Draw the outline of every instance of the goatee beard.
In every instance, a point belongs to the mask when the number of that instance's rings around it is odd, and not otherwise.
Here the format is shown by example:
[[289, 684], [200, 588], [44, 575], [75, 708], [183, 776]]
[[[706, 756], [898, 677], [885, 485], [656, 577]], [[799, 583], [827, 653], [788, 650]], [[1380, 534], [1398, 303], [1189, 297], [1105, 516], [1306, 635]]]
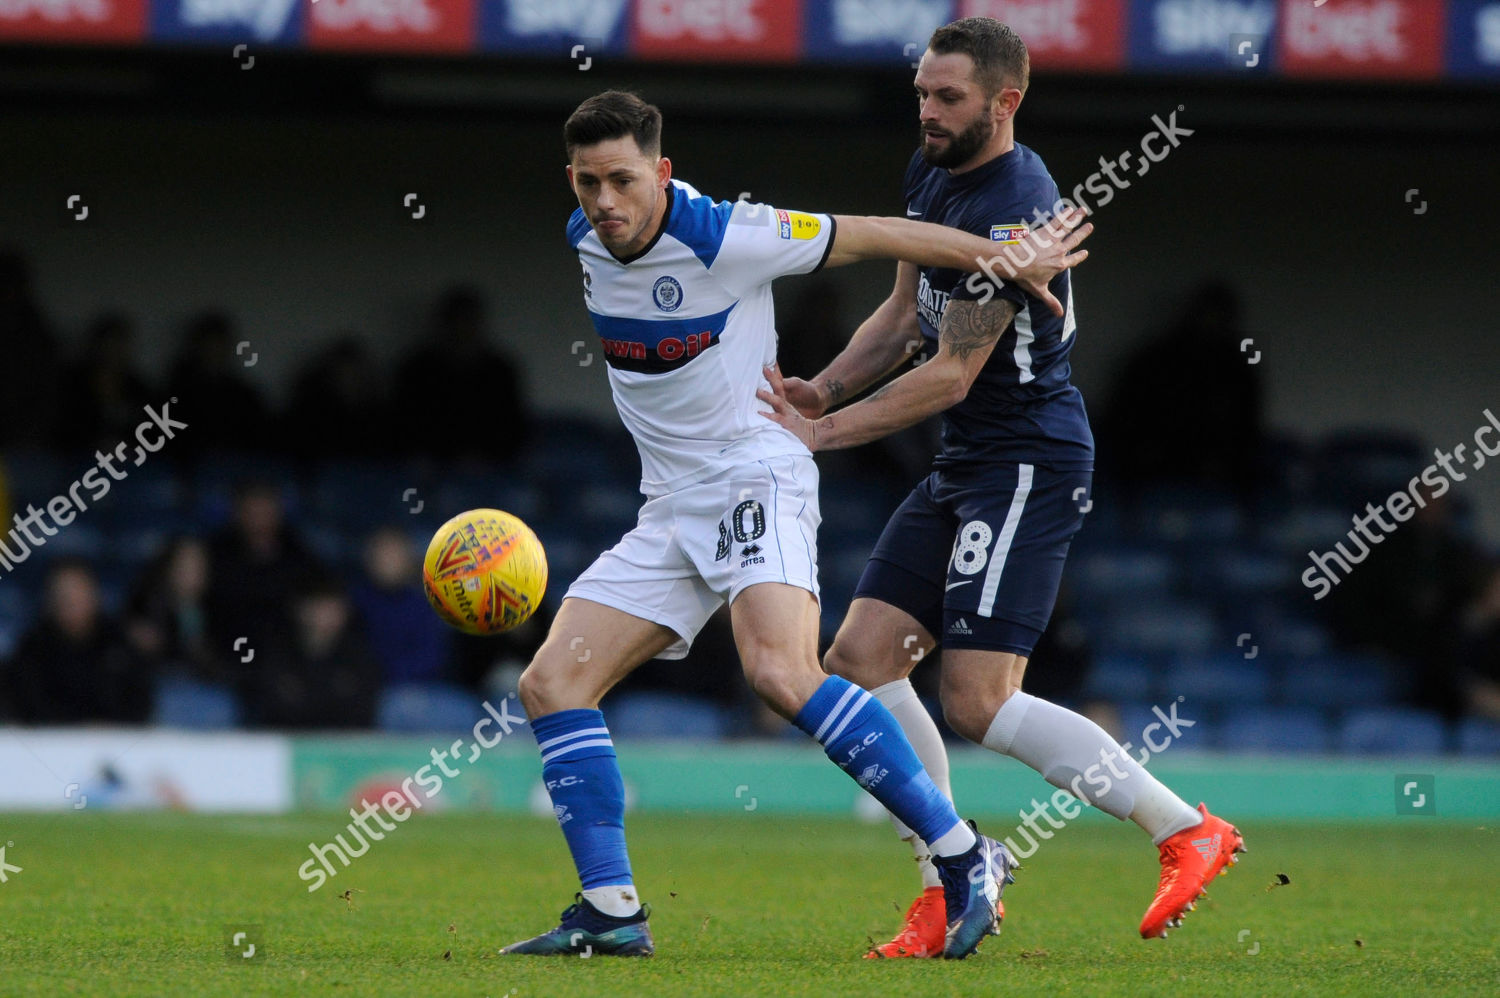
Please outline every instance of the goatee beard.
[[931, 166], [948, 169], [958, 168], [969, 161], [987, 144], [994, 134], [993, 123], [986, 117], [980, 117], [959, 133], [950, 137], [946, 149], [934, 149], [927, 144], [925, 130], [921, 131], [922, 141], [920, 148], [923, 159]]

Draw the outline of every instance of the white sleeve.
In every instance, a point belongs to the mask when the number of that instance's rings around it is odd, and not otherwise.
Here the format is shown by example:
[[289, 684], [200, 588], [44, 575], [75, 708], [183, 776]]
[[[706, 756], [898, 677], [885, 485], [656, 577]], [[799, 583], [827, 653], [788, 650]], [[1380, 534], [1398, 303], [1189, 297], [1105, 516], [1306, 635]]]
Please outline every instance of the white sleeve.
[[743, 297], [757, 287], [782, 276], [809, 273], [820, 268], [830, 254], [835, 232], [833, 216], [779, 209], [759, 203], [736, 202], [719, 251], [710, 270], [735, 297]]

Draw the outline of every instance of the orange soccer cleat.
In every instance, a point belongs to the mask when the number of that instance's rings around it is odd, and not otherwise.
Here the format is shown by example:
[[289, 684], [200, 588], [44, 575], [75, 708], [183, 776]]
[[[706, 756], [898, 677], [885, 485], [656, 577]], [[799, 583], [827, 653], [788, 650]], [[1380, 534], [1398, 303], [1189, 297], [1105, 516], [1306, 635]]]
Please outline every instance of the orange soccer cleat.
[[1166, 938], [1168, 928], [1180, 927], [1184, 914], [1194, 909], [1197, 900], [1205, 895], [1206, 884], [1237, 861], [1235, 854], [1246, 851], [1241, 834], [1233, 825], [1208, 813], [1202, 802], [1198, 809], [1204, 815], [1201, 823], [1171, 836], [1160, 845], [1161, 873], [1157, 892], [1140, 925], [1141, 938]]
[[[942, 958], [946, 934], [946, 910], [944, 889], [940, 886], [927, 887], [908, 909], [902, 930], [890, 941], [874, 948], [864, 955], [866, 959], [896, 958]], [[1004, 916], [1003, 903], [997, 909], [997, 921]]]
[[903, 927], [892, 940], [874, 948], [865, 954], [865, 959], [896, 958], [941, 958], [944, 949], [946, 933], [946, 905], [944, 888], [940, 886], [926, 887], [907, 910]]

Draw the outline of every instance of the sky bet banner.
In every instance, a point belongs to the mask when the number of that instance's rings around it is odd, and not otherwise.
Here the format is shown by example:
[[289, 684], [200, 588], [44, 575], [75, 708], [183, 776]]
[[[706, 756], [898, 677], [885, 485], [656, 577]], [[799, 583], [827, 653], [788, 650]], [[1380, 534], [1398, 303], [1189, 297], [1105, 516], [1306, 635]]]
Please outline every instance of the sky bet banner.
[[1500, 0], [1277, 0], [0, 0], [0, 43], [264, 45], [329, 50], [568, 60], [582, 70], [599, 60], [887, 66], [910, 71], [934, 28], [959, 16], [993, 16], [1013, 26], [1027, 43], [1038, 71], [1271, 75], [1299, 79], [1500, 81]]

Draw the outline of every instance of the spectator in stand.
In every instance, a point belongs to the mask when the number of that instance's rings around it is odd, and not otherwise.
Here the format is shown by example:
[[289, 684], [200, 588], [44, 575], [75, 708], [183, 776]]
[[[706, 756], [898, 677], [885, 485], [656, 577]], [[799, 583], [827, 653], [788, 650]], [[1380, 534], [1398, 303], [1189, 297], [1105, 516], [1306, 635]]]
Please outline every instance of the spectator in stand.
[[[208, 615], [222, 641], [228, 641], [231, 653], [238, 638], [245, 637], [251, 650], [266, 648], [293, 631], [292, 596], [299, 580], [322, 569], [298, 536], [286, 523], [283, 501], [277, 486], [264, 482], [248, 482], [237, 488], [230, 524], [210, 540]], [[237, 674], [235, 685], [242, 689], [260, 668], [260, 662], [239, 664], [240, 655], [230, 655]]]
[[267, 409], [259, 391], [243, 376], [244, 362], [252, 359], [249, 348], [237, 354], [239, 342], [230, 318], [222, 312], [210, 311], [197, 314], [186, 324], [183, 340], [168, 379], [166, 396], [177, 399], [179, 418], [191, 427], [174, 441], [174, 453], [187, 457], [209, 450], [253, 451], [263, 449], [266, 442]]
[[381, 678], [381, 665], [371, 653], [343, 587], [323, 573], [313, 573], [298, 581], [293, 593], [293, 629], [267, 643], [251, 677], [248, 701], [252, 724], [261, 727], [301, 729], [336, 728], [367, 728], [373, 725]]
[[284, 420], [284, 436], [287, 452], [305, 458], [382, 456], [387, 451], [386, 410], [377, 367], [362, 337], [352, 332], [342, 333], [313, 357], [296, 379]]
[[234, 678], [229, 659], [233, 644], [214, 624], [208, 602], [210, 571], [207, 544], [195, 538], [183, 537], [172, 540], [141, 576], [129, 599], [126, 614], [126, 634], [134, 651], [158, 675], [174, 675], [206, 683], [228, 683]]
[[97, 578], [92, 567], [82, 559], [60, 558], [53, 562], [46, 577], [43, 618], [22, 638], [7, 670], [13, 708], [20, 722], [36, 725], [86, 723], [141, 724], [149, 715], [154, 676], [131, 653], [117, 623], [103, 612]]
[[365, 549], [365, 577], [353, 590], [353, 600], [376, 655], [382, 664], [385, 684], [435, 683], [447, 679], [451, 646], [450, 629], [438, 618], [422, 593], [417, 549], [410, 537], [395, 527], [383, 527], [370, 536]]
[[1229, 285], [1212, 281], [1197, 288], [1174, 323], [1127, 358], [1113, 383], [1105, 419], [1096, 423], [1103, 478], [1118, 483], [1129, 499], [1138, 497], [1143, 488], [1157, 484], [1198, 484], [1224, 488], [1248, 506], [1257, 493], [1257, 473], [1264, 434], [1260, 369], [1249, 362], [1256, 356], [1239, 348], [1245, 338], [1240, 297]]
[[[1386, 653], [1408, 670], [1409, 697], [1413, 705], [1439, 712], [1452, 721], [1461, 715], [1467, 706], [1468, 667], [1464, 660], [1463, 635], [1480, 633], [1487, 581], [1492, 572], [1479, 551], [1453, 528], [1449, 497], [1429, 498], [1405, 524], [1383, 538], [1325, 599], [1336, 636], [1344, 646]], [[1465, 619], [1475, 607], [1480, 608], [1466, 629]]]
[[397, 370], [394, 393], [397, 409], [393, 415], [392, 439], [403, 453], [431, 457], [494, 460], [514, 458], [528, 437], [528, 418], [522, 383], [513, 361], [489, 345], [483, 298], [475, 288], [460, 285], [446, 292], [437, 306], [434, 325], [428, 341], [406, 357]]
[[134, 325], [123, 313], [109, 312], [99, 316], [90, 324], [82, 357], [69, 368], [65, 381], [69, 388], [69, 401], [62, 415], [60, 434], [64, 446], [90, 452], [97, 448], [109, 450], [123, 440], [128, 440], [144, 417], [143, 410], [148, 403], [164, 401], [151, 398], [149, 388], [133, 361]]
[[0, 448], [23, 446], [38, 447], [53, 444], [58, 393], [58, 352], [55, 333], [35, 300], [29, 265], [18, 251], [0, 251], [0, 354], [5, 360], [5, 388], [0, 393]]
[[1500, 723], [1500, 569], [1492, 564], [1488, 569], [1488, 578], [1478, 598], [1466, 612], [1461, 667], [1465, 707], [1468, 714]]

